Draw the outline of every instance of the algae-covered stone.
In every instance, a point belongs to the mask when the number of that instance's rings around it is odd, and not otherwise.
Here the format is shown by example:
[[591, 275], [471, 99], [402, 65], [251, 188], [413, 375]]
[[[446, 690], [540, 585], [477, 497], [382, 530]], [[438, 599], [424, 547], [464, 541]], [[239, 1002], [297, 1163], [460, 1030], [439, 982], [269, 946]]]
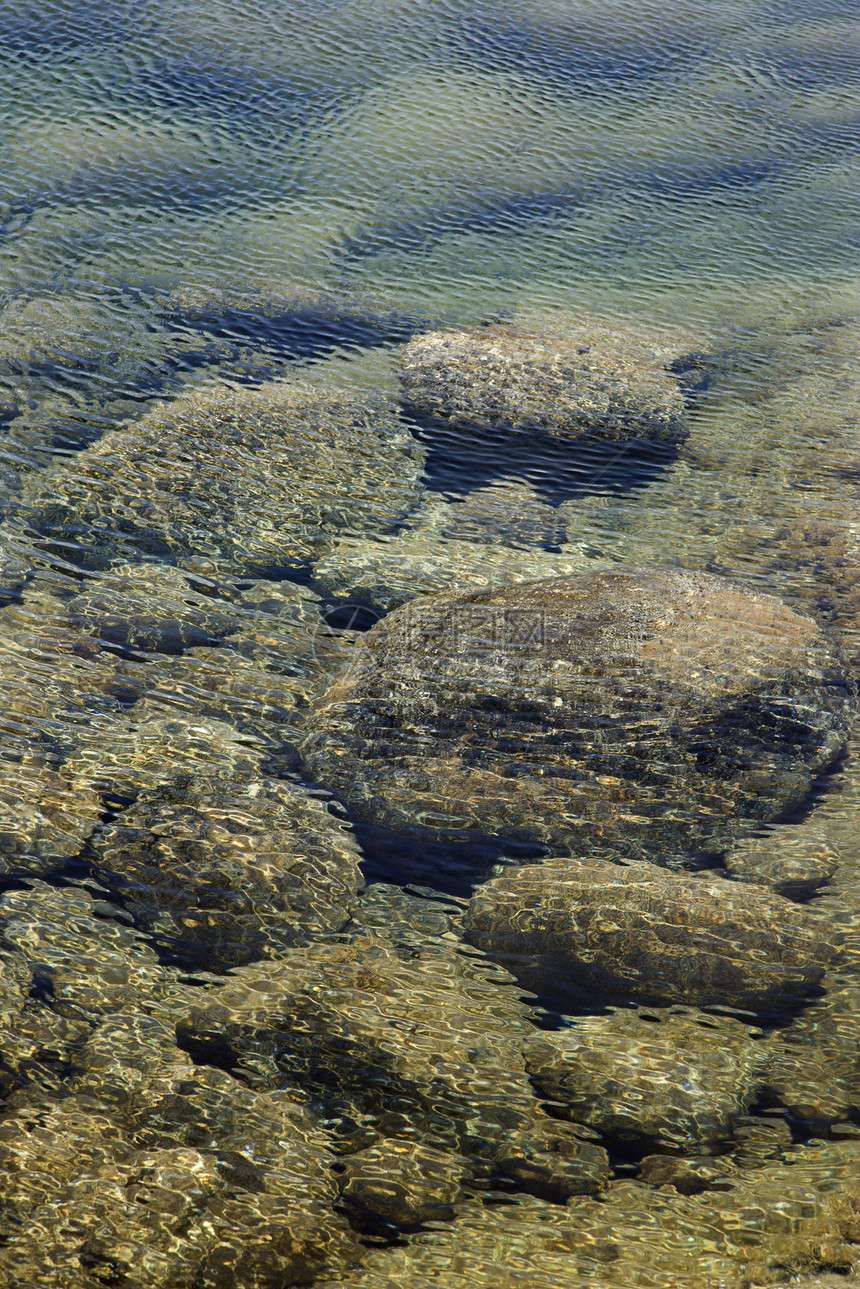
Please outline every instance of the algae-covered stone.
[[305, 564], [340, 531], [384, 531], [401, 523], [416, 499], [421, 454], [387, 403], [340, 395], [277, 380], [257, 388], [214, 384], [194, 389], [147, 412], [139, 421], [111, 432], [76, 457], [71, 467], [56, 467], [29, 497], [28, 524], [45, 538], [84, 543], [78, 557], [88, 567], [102, 567], [123, 557], [155, 556], [199, 572], [243, 571]]
[[457, 953], [444, 942], [423, 952], [367, 935], [341, 944], [321, 943], [283, 953], [276, 961], [237, 969], [223, 989], [191, 1010], [179, 1029], [181, 1041], [197, 1052], [217, 1051], [238, 1065], [257, 1086], [299, 1085], [327, 1110], [327, 1123], [346, 1123], [346, 1132], [370, 1128], [374, 1136], [397, 1137], [478, 1161], [485, 1173], [503, 1173], [521, 1188], [554, 1198], [599, 1190], [607, 1174], [606, 1154], [574, 1129], [541, 1113], [528, 1080], [520, 1048], [521, 1038], [532, 1029], [516, 989], [484, 959]]
[[431, 332], [412, 339], [403, 351], [402, 381], [404, 406], [419, 420], [464, 431], [537, 431], [574, 440], [592, 436], [624, 441], [641, 437], [675, 444], [686, 437], [684, 392], [676, 374], [701, 362], [692, 355], [692, 338], [624, 323], [608, 324], [585, 317], [535, 320], [448, 332]]
[[362, 819], [420, 838], [466, 843], [487, 835], [647, 857], [663, 862], [679, 852], [720, 848], [755, 820], [772, 818], [803, 800], [813, 779], [842, 749], [847, 689], [830, 670], [831, 659], [816, 626], [773, 599], [717, 576], [683, 571], [635, 569], [547, 580], [469, 594], [444, 594], [411, 601], [379, 622], [357, 642], [349, 665], [325, 695], [303, 750], [310, 772]]
[[470, 939], [508, 964], [528, 985], [554, 994], [599, 989], [615, 996], [678, 1002], [699, 1006], [722, 1005], [765, 1013], [808, 1001], [834, 954], [823, 925], [796, 905], [772, 895], [723, 880], [666, 873], [642, 862], [629, 867], [553, 858], [541, 864], [506, 870], [476, 890], [467, 921]]
[[270, 955], [309, 935], [339, 930], [348, 918], [362, 880], [359, 871], [360, 854], [349, 827], [329, 811], [327, 799], [296, 784], [254, 776], [241, 779], [202, 773], [149, 789], [93, 839], [93, 851], [107, 881], [116, 887], [142, 924], [175, 941], [213, 969], [222, 969], [263, 954]]
[[555, 1112], [622, 1140], [651, 1141], [660, 1149], [706, 1153], [729, 1140], [734, 1117], [748, 1107], [755, 1093], [764, 1059], [748, 1028], [736, 1022], [690, 1010], [618, 1010], [606, 1016], [586, 1017], [570, 1021], [568, 1029], [537, 1034], [525, 1043], [526, 1065], [538, 1089], [555, 1103]]

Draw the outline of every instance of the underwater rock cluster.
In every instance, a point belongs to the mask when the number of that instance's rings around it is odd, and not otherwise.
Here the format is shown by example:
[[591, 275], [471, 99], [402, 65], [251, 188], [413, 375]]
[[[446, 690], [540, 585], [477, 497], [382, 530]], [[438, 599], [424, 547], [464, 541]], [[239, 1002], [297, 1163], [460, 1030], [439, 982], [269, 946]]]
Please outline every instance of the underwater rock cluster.
[[[705, 346], [682, 334], [584, 318], [542, 322], [534, 315], [504, 325], [412, 336], [398, 354], [399, 383], [384, 400], [283, 380], [192, 385], [30, 480], [5, 537], [0, 682], [8, 738], [0, 785], [0, 1278], [67, 1289], [429, 1285], [461, 1268], [475, 1286], [520, 1285], [688, 1285], [735, 1276], [751, 1254], [771, 1266], [833, 1222], [833, 1195], [860, 1186], [860, 1154], [850, 1136], [859, 1107], [852, 857], [827, 824], [782, 825], [844, 754], [855, 716], [843, 659], [813, 619], [742, 581], [702, 569], [608, 565], [570, 537], [570, 513], [506, 470], [454, 497], [431, 487], [439, 434], [529, 452], [537, 434], [576, 451], [593, 439], [679, 444], [709, 365]], [[225, 291], [169, 299], [171, 321], [206, 330], [251, 317], [255, 301]], [[819, 888], [838, 900], [831, 920], [799, 902]], [[266, 323], [287, 328], [284, 298], [260, 308]], [[400, 340], [406, 319], [369, 322]], [[324, 306], [303, 301], [296, 326]], [[813, 1129], [832, 1141], [802, 1146]]]

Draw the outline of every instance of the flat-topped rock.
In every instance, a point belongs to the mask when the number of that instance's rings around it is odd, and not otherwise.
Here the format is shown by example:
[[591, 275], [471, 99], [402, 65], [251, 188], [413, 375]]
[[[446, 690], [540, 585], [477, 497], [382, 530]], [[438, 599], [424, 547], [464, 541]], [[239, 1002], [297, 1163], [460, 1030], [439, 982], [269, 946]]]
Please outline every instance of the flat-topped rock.
[[420, 838], [462, 843], [489, 836], [669, 861], [680, 852], [721, 849], [752, 821], [771, 819], [804, 800], [812, 780], [841, 752], [847, 694], [816, 626], [768, 596], [714, 575], [663, 569], [625, 569], [411, 600], [359, 638], [348, 666], [325, 694], [302, 750], [310, 773], [334, 792], [357, 818]]
[[499, 959], [532, 989], [557, 995], [598, 991], [616, 997], [704, 1006], [719, 1005], [767, 1014], [809, 1001], [834, 954], [824, 924], [787, 900], [725, 880], [666, 872], [644, 862], [627, 867], [561, 858], [503, 871], [475, 891], [466, 924], [472, 941]]
[[622, 321], [607, 322], [585, 316], [573, 317], [525, 317], [510, 324], [431, 332], [413, 338], [402, 350], [402, 400], [407, 411], [421, 421], [466, 432], [485, 431], [539, 432], [572, 440], [593, 437], [622, 440], [640, 438], [676, 444], [688, 435], [684, 422], [686, 401], [681, 377], [695, 370], [701, 380], [703, 359], [693, 339], [679, 332], [641, 327]]

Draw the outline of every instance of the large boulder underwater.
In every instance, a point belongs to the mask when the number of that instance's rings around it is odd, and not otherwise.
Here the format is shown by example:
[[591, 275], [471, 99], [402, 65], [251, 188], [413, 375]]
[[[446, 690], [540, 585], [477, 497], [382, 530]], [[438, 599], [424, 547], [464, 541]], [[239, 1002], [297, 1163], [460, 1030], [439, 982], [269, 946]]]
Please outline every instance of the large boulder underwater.
[[344, 802], [354, 819], [420, 842], [460, 848], [487, 838], [617, 861], [645, 859], [674, 868], [710, 863], [739, 836], [800, 806], [814, 782], [843, 753], [850, 688], [818, 627], [771, 596], [716, 575], [663, 568], [620, 568], [460, 594], [444, 593], [415, 599], [392, 612], [359, 639], [347, 666], [323, 696], [302, 747], [307, 772]]

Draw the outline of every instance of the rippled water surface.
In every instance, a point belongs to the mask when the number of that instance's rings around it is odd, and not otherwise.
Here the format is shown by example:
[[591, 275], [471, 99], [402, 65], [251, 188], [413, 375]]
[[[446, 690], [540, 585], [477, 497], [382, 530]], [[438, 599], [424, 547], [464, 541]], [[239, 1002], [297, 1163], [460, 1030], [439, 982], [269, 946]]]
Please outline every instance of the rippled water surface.
[[[860, 784], [853, 686], [860, 657], [860, 15], [848, 0], [644, 0], [410, 0], [0, 1], [0, 696], [0, 1281], [23, 1286], [516, 1286], [731, 1286], [860, 1274], [860, 1035]], [[736, 579], [817, 625], [807, 676], [780, 682], [776, 708], [734, 706], [729, 742], [675, 744], [664, 695], [617, 690], [627, 726], [595, 716], [627, 749], [620, 771], [603, 732], [597, 761], [549, 718], [563, 699], [481, 692], [482, 664], [407, 730], [406, 671], [371, 681], [373, 713], [338, 762], [319, 750], [322, 698], [375, 622], [421, 595], [656, 567]], [[803, 934], [816, 979], [787, 1009], [684, 984], [714, 928], [679, 902], [669, 924], [694, 926], [669, 993], [555, 968], [535, 970], [531, 942], [482, 939], [481, 884], [560, 857], [624, 869], [643, 858], [675, 901], [684, 882], [772, 900], [773, 941], [730, 942], [753, 971]], [[479, 425], [421, 404], [407, 371], [423, 337], [470, 328], [481, 337], [527, 335], [600, 364], [605, 345], [672, 410], [672, 431], [546, 433], [528, 412]], [[566, 832], [554, 756], [564, 746], [564, 783], [588, 777], [597, 798]], [[650, 971], [640, 917], [597, 902], [594, 912]], [[673, 759], [709, 769], [708, 789], [664, 801]], [[672, 839], [630, 840], [652, 808]], [[511, 711], [528, 712], [525, 744], [497, 732]], [[757, 645], [745, 636], [732, 668], [753, 675]], [[807, 715], [826, 690], [827, 722]]]

